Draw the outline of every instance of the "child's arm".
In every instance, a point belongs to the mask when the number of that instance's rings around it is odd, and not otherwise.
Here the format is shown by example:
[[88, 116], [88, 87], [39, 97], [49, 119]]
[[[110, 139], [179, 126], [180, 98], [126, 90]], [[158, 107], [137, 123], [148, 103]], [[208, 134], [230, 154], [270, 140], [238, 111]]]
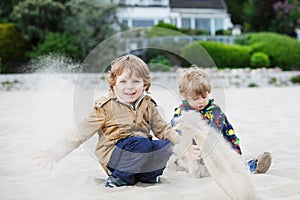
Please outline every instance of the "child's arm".
[[151, 117], [150, 124], [152, 130], [155, 136], [160, 139], [168, 139], [174, 144], [175, 144], [179, 143], [179, 139], [180, 135], [173, 129], [170, 123], [168, 123], [162, 119], [162, 118], [158, 110], [156, 105], [154, 105], [151, 109], [150, 113]]
[[170, 121], [172, 127], [174, 127], [175, 131], [179, 134], [181, 135], [181, 117], [182, 119], [181, 112], [181, 108], [176, 108], [174, 112], [173, 118], [171, 119], [171, 123]]
[[53, 164], [63, 158], [68, 154], [79, 146], [88, 139], [92, 137], [95, 133], [101, 129], [105, 120], [105, 113], [103, 109], [96, 106], [94, 109], [86, 119], [81, 122], [77, 124], [77, 129], [76, 133], [73, 132], [68, 134], [66, 137], [55, 142], [49, 147], [40, 151], [39, 154], [34, 157], [38, 162], [37, 166], [43, 168], [43, 169], [48, 168], [52, 168]]
[[241, 149], [239, 145], [239, 139], [236, 135], [234, 130], [232, 126], [229, 122], [227, 117], [217, 105], [213, 110], [212, 112], [213, 118], [213, 124], [222, 132], [223, 136], [231, 145], [233, 149], [237, 151], [237, 153], [241, 154]]

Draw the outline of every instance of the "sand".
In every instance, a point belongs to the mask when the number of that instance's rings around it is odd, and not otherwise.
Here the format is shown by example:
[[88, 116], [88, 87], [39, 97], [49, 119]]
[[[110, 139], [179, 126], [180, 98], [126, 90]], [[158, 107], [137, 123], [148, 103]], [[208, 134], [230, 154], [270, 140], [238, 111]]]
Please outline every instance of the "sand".
[[[74, 130], [74, 113], [79, 113], [77, 119], [84, 115], [92, 105], [88, 105], [80, 109], [73, 102], [73, 90], [61, 91], [22, 91], [0, 92], [0, 178], [0, 199], [20, 199], [29, 200], [41, 199], [45, 200], [52, 199], [134, 199], [230, 199], [211, 177], [201, 178], [194, 178], [184, 172], [167, 169], [162, 177], [162, 183], [154, 185], [140, 184], [133, 186], [113, 189], [104, 187], [103, 183], [107, 177], [97, 162], [93, 153], [97, 137], [92, 138], [55, 165], [52, 170], [42, 170], [35, 166], [37, 162], [32, 158], [38, 153], [38, 151], [66, 133]], [[299, 107], [300, 87], [282, 87], [278, 88], [254, 88], [226, 89], [224, 93], [226, 98], [222, 106], [240, 138], [244, 161], [266, 151], [272, 152], [273, 162], [269, 171], [265, 174], [249, 175], [253, 185], [258, 199], [300, 199], [300, 122], [300, 111]], [[172, 91], [154, 87], [152, 94], [158, 101], [165, 119], [170, 120], [172, 112], [178, 101]], [[84, 94], [76, 96], [84, 102]]]

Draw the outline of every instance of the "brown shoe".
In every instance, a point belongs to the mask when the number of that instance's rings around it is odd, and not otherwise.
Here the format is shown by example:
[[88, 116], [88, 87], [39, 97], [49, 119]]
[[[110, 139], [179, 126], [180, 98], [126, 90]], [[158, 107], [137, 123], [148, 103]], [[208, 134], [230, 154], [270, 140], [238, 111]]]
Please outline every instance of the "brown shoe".
[[270, 153], [268, 152], [264, 152], [264, 153], [258, 156], [257, 159], [257, 166], [255, 171], [254, 172], [255, 174], [264, 173], [270, 168], [272, 162], [272, 158]]

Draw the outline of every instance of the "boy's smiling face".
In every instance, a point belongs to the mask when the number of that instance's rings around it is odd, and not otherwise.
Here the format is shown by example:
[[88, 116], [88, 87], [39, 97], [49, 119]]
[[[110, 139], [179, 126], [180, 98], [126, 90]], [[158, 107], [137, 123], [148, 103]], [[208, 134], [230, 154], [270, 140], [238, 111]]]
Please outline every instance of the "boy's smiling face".
[[200, 111], [204, 109], [208, 104], [209, 98], [209, 94], [207, 91], [207, 94], [203, 96], [199, 95], [194, 97], [188, 98], [186, 99], [191, 107], [192, 107], [196, 110]]
[[118, 96], [123, 100], [128, 103], [129, 103], [133, 104], [143, 93], [146, 87], [142, 78], [137, 77], [135, 73], [127, 70], [124, 70], [121, 75], [117, 76], [115, 86], [113, 86], [114, 89]]

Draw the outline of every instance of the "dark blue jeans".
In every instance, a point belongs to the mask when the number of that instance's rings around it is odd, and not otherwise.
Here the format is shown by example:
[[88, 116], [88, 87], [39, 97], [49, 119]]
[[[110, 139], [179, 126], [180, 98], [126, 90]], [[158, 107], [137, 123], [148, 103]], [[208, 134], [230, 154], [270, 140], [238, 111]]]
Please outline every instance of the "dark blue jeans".
[[168, 139], [162, 140], [151, 140], [151, 139], [138, 136], [135, 137], [125, 138], [118, 141], [114, 150], [107, 165], [108, 169], [112, 172], [113, 177], [121, 179], [129, 184], [133, 184], [137, 182], [147, 182], [152, 179], [162, 174], [166, 166], [168, 160], [172, 154], [173, 147], [171, 143]]

